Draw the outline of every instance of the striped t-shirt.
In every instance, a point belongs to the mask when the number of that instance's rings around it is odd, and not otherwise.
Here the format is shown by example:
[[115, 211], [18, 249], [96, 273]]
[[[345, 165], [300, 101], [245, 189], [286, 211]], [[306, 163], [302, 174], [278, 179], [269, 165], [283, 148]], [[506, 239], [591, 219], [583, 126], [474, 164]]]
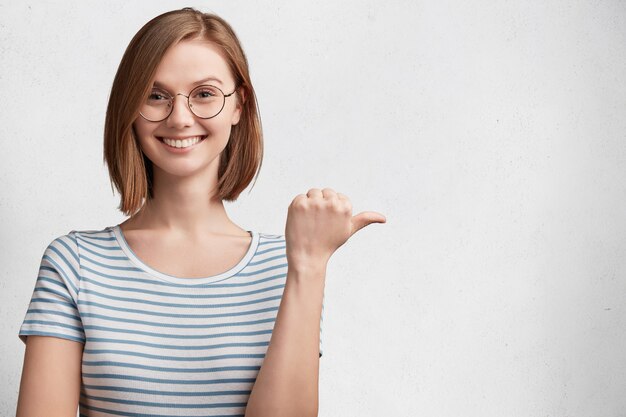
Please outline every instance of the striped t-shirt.
[[[117, 224], [100, 230], [71, 231], [52, 240], [43, 254], [35, 287], [19, 336], [25, 343], [27, 335], [42, 335], [62, 338], [84, 343], [79, 414], [84, 416], [243, 416], [248, 399], [268, 347], [287, 277], [285, 236], [249, 231], [253, 242], [239, 263], [224, 273], [206, 278], [181, 278], [162, 273], [146, 265], [133, 252]], [[322, 302], [319, 353], [322, 357], [321, 328], [323, 317]]]

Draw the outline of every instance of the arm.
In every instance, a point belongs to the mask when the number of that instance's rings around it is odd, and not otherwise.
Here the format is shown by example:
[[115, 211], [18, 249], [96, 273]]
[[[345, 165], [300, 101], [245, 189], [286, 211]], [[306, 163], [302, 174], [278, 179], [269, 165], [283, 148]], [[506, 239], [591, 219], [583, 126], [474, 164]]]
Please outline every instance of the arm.
[[318, 412], [319, 348], [320, 322], [327, 264], [332, 254], [356, 232], [373, 222], [384, 223], [387, 219], [377, 212], [362, 212], [352, 217], [352, 206], [346, 196], [329, 188], [319, 189], [309, 189], [306, 195], [298, 194], [289, 206], [285, 235], [288, 269], [287, 280], [267, 352], [248, 400], [245, 417], [316, 417]]
[[269, 345], [264, 360], [248, 400], [245, 417], [316, 417], [318, 413], [319, 348], [320, 321], [326, 270], [326, 263], [320, 262], [305, 268], [289, 264], [286, 283]]
[[76, 417], [80, 393], [81, 371], [82, 343], [55, 337], [31, 335], [27, 337], [25, 354], [16, 414], [19, 417], [38, 417], [42, 416], [55, 417]]

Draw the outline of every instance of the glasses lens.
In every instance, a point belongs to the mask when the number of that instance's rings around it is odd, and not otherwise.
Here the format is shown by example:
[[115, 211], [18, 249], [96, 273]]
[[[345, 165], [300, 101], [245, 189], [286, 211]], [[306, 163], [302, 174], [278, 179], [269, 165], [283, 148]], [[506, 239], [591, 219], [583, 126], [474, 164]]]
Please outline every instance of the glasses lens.
[[189, 102], [191, 109], [196, 116], [203, 118], [210, 118], [215, 116], [220, 113], [224, 105], [225, 99], [223, 92], [218, 87], [207, 85], [202, 85], [192, 91], [189, 98]]
[[140, 111], [141, 113], [147, 120], [158, 121], [165, 119], [169, 114], [172, 103], [168, 93], [158, 88], [153, 88], [146, 99]]

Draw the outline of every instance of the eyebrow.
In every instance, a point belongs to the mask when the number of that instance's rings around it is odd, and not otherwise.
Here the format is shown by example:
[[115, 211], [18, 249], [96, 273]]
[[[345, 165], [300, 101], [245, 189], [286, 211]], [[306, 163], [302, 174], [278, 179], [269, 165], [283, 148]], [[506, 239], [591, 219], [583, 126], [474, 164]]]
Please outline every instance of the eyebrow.
[[[221, 84], [222, 84], [221, 80], [220, 80], [214, 76], [210, 76], [200, 80], [196, 81], [191, 85], [196, 86], [202, 84], [208, 81], [216, 81]], [[158, 81], [154, 81], [153, 85], [156, 87], [161, 88], [168, 89], [168, 87], [164, 85], [164, 84]]]

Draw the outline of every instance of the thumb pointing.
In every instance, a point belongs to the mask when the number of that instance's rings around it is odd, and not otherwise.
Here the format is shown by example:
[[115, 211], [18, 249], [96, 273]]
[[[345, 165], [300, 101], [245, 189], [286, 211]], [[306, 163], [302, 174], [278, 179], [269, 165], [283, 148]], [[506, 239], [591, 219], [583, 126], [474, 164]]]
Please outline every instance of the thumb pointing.
[[355, 234], [359, 230], [372, 223], [386, 223], [386, 217], [379, 213], [372, 211], [366, 211], [358, 214], [352, 217], [352, 231], [351, 235]]

